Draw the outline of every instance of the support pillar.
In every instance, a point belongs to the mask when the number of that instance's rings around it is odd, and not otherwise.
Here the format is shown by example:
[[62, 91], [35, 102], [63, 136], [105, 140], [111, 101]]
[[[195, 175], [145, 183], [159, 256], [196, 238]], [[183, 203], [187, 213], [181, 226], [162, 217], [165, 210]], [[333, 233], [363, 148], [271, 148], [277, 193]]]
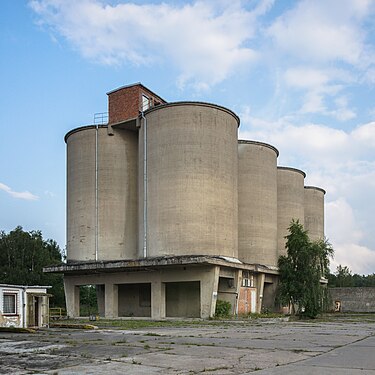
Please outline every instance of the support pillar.
[[99, 316], [104, 317], [105, 315], [105, 285], [101, 284], [97, 285], [96, 286], [96, 294], [97, 298], [98, 310]]
[[234, 285], [236, 293], [235, 306], [234, 310], [235, 316], [238, 316], [239, 299], [240, 295], [240, 291], [242, 279], [242, 270], [236, 270], [235, 273], [234, 281]]
[[105, 318], [117, 318], [118, 316], [118, 285], [116, 284], [108, 283], [106, 284], [105, 285]]
[[214, 316], [215, 312], [218, 290], [219, 279], [220, 267], [218, 266], [214, 266], [207, 270], [200, 281], [201, 299], [201, 318], [206, 319], [210, 318]]
[[151, 318], [154, 319], [162, 319], [166, 317], [166, 306], [165, 287], [165, 283], [164, 283], [160, 281], [155, 281], [151, 283]]
[[264, 289], [265, 275], [264, 273], [260, 273], [259, 275], [258, 273], [257, 284], [257, 292], [258, 290], [257, 297], [257, 306], [256, 311], [257, 313], [261, 313], [262, 310], [263, 298]]
[[67, 316], [71, 318], [74, 317], [78, 317], [80, 313], [80, 288], [79, 286], [74, 284], [74, 279], [67, 277], [64, 276], [64, 289], [65, 293], [66, 305]]

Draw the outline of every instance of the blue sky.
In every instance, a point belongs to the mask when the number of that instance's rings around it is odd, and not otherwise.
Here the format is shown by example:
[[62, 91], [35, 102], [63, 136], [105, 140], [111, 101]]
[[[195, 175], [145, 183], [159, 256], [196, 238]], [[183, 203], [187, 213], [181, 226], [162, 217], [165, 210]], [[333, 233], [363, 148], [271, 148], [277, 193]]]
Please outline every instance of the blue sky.
[[332, 269], [339, 264], [346, 265], [356, 273], [367, 274], [375, 272], [375, 238], [373, 227], [375, 202], [375, 0], [242, 1], [238, 0], [174, 1], [147, 1], [43, 0], [25, 1], [3, 0], [0, 5], [0, 80], [2, 89], [0, 104], [0, 229], [9, 231], [19, 224], [26, 230], [41, 229], [45, 237], [55, 239], [61, 248], [65, 248], [65, 146], [63, 137], [72, 128], [92, 123], [94, 113], [107, 111], [107, 92], [120, 86], [140, 81], [168, 101], [197, 100], [216, 103], [230, 108], [241, 117], [240, 137], [270, 143], [280, 150], [279, 165], [298, 167], [307, 173], [306, 184], [326, 188], [326, 234], [337, 252]]

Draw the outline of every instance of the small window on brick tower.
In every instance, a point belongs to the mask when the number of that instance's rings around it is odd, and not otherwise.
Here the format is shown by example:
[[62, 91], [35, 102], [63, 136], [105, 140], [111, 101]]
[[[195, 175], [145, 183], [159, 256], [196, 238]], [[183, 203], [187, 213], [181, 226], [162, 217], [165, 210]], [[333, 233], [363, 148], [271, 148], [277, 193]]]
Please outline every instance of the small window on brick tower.
[[150, 98], [145, 95], [142, 95], [142, 112], [146, 110], [150, 107]]

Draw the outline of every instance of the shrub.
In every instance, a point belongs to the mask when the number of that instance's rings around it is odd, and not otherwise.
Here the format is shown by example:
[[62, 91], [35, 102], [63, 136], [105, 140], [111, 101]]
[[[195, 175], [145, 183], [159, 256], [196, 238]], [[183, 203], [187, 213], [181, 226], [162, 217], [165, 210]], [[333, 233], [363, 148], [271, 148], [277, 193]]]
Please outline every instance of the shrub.
[[231, 313], [232, 306], [230, 302], [222, 300], [217, 300], [216, 304], [215, 315], [217, 317], [228, 317]]

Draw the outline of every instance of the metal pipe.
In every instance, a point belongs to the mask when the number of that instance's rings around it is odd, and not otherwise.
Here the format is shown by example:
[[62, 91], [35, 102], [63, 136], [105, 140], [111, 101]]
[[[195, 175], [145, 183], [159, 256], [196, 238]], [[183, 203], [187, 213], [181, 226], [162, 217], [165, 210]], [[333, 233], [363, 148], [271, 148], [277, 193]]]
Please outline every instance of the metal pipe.
[[98, 124], [96, 124], [95, 141], [95, 261], [98, 261]]
[[146, 258], [147, 256], [147, 232], [148, 228], [147, 217], [147, 197], [148, 189], [147, 166], [147, 120], [142, 110], [141, 115], [143, 122], [143, 177], [143, 236], [143, 257]]
[[21, 301], [22, 307], [22, 328], [27, 328], [26, 325], [26, 316], [25, 318], [26, 310], [26, 305], [25, 296], [26, 292], [25, 288], [23, 288], [23, 292], [21, 292], [21, 297], [22, 303]]

